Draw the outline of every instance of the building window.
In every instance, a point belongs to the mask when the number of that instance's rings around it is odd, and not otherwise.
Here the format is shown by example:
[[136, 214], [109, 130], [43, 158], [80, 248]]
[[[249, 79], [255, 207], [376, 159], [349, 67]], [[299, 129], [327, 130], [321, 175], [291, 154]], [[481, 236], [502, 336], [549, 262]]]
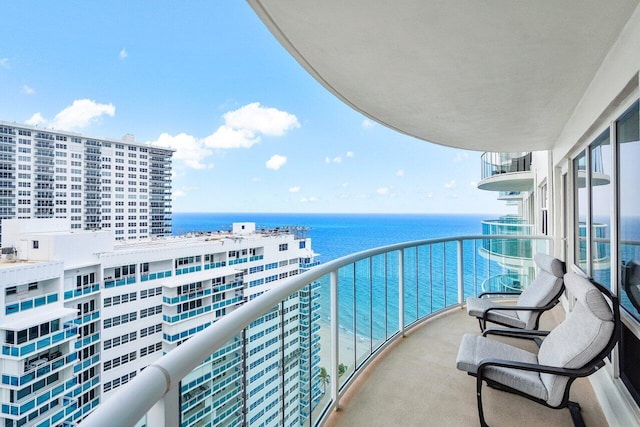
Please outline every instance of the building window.
[[288, 250], [288, 244], [284, 243], [286, 244], [280, 244], [279, 247], [279, 251], [284, 251]]
[[633, 315], [636, 319], [640, 320], [640, 295], [637, 291], [640, 280], [640, 236], [638, 232], [640, 221], [640, 199], [638, 199], [638, 183], [640, 179], [640, 170], [637, 163], [640, 156], [640, 120], [638, 102], [617, 121], [617, 138], [619, 146], [619, 228], [620, 232], [619, 241], [619, 258], [623, 266], [622, 270], [620, 292], [621, 297], [620, 302], [623, 308]]
[[574, 221], [575, 227], [575, 232], [574, 263], [585, 272], [587, 272], [587, 244], [586, 240], [587, 236], [587, 195], [586, 180], [587, 176], [586, 161], [586, 154], [584, 150], [573, 161], [573, 165], [575, 189], [574, 209], [575, 215]]
[[32, 240], [32, 245], [33, 249], [38, 249], [39, 247], [39, 242], [38, 240], [34, 240], [33, 242]]
[[591, 196], [590, 204], [591, 208], [591, 233], [592, 237], [591, 250], [591, 276], [602, 285], [610, 288], [610, 265], [611, 219], [611, 192], [612, 182], [611, 159], [611, 148], [610, 133], [607, 128], [590, 146]]

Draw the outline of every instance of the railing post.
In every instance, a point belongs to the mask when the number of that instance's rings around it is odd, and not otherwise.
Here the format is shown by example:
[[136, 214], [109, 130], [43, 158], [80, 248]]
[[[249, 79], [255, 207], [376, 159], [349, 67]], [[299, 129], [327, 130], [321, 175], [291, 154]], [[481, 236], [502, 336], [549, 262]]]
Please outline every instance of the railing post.
[[330, 355], [331, 359], [330, 364], [330, 372], [331, 398], [334, 403], [336, 411], [339, 407], [339, 377], [338, 373], [339, 355], [339, 329], [338, 296], [338, 271], [333, 269], [330, 273], [330, 342]]
[[404, 315], [404, 267], [404, 252], [401, 248], [398, 252], [398, 294], [399, 302], [398, 300], [399, 314], [399, 328], [400, 334], [403, 338], [405, 336]]
[[153, 407], [148, 411], [147, 416], [146, 425], [150, 426], [167, 427], [178, 426], [180, 423], [180, 413], [179, 396], [180, 388], [178, 383], [178, 386], [171, 388], [164, 397], [157, 401]]
[[463, 258], [463, 241], [458, 239], [457, 244], [457, 249], [458, 255], [457, 260], [458, 282], [458, 304], [464, 304], [464, 283], [463, 270], [464, 272], [463, 265], [464, 265]]

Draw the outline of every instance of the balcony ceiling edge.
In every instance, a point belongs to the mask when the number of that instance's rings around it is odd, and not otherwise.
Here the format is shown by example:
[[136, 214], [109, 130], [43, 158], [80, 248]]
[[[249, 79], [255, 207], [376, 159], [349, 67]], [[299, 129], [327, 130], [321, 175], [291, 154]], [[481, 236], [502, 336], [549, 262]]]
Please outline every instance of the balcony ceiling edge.
[[556, 140], [617, 37], [638, 4], [638, 0], [622, 0], [611, 2], [572, 0], [561, 2], [514, 2], [506, 0], [442, 2], [438, 1], [408, 0], [401, 3], [328, 0], [321, 2], [303, 2], [288, 0], [247, 0], [252, 8], [277, 39], [312, 76], [342, 101], [366, 116], [388, 127], [423, 140], [457, 148], [494, 151], [525, 151], [550, 149]]

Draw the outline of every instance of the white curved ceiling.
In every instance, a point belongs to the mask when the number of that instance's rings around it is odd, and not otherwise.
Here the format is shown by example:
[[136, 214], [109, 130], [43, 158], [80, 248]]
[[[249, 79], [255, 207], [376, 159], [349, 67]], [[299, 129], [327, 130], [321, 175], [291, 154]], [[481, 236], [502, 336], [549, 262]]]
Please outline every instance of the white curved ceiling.
[[361, 0], [248, 0], [253, 9], [285, 48], [323, 85], [346, 103], [374, 120], [399, 131], [430, 142], [467, 149], [493, 151], [531, 151], [551, 148], [618, 35], [638, 4], [638, 0], [484, 0], [411, 0], [389, 1]]

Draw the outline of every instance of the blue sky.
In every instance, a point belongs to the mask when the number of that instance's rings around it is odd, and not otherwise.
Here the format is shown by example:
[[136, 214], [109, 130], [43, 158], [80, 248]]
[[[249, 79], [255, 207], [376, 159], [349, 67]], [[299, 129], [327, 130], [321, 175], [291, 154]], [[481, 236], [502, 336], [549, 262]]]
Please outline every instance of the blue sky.
[[174, 147], [174, 212], [257, 212], [512, 213], [512, 209], [496, 199], [497, 193], [476, 190], [475, 183], [480, 179], [480, 153], [447, 148], [404, 136], [372, 122], [343, 104], [311, 78], [271, 35], [246, 3], [237, 1], [143, 2], [48, 2], [23, 1], [3, 3], [3, 24], [0, 28], [0, 120], [70, 130], [96, 136], [118, 138], [129, 132], [139, 141]]

